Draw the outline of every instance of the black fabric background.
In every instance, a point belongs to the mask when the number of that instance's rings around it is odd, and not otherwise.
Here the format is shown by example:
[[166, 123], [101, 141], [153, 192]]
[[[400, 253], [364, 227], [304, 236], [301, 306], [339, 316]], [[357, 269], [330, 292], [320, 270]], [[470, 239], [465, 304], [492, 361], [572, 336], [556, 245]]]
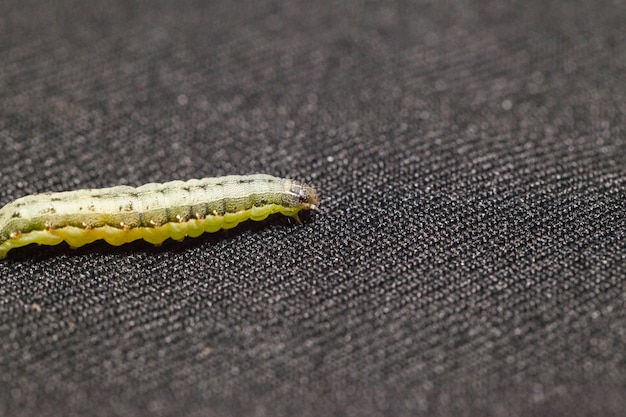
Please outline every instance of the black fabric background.
[[284, 218], [156, 248], [141, 241], [115, 249], [101, 242], [75, 251], [65, 246], [16, 249], [0, 265], [0, 415], [7, 416], [236, 416], [411, 416], [625, 415], [626, 403], [626, 320], [624, 280], [626, 269], [626, 3], [620, 1], [430, 2], [354, 2], [53, 1], [4, 0], [0, 6], [0, 204], [31, 193], [259, 172], [301, 179], [319, 188], [322, 211], [300, 226]]

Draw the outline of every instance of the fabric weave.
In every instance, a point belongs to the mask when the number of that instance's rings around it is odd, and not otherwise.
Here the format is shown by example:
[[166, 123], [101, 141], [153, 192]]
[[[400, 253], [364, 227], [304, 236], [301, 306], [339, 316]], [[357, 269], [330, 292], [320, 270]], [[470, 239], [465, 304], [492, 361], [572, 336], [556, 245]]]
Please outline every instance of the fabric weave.
[[622, 415], [626, 405], [626, 244], [626, 3], [617, 1], [434, 2], [302, 1], [238, 2], [164, 1], [4, 0], [0, 6], [0, 205], [27, 194], [235, 174], [264, 173], [301, 180], [318, 187], [321, 211], [300, 225], [282, 218], [156, 248], [142, 241], [115, 248], [100, 242], [73, 251], [65, 245], [16, 249], [0, 265], [0, 415], [13, 416], [237, 416], [433, 416]]

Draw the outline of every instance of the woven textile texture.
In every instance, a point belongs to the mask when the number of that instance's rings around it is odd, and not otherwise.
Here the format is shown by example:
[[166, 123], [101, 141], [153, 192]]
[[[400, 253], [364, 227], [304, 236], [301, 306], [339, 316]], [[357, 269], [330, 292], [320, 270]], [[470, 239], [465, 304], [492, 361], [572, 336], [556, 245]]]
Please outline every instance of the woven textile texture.
[[0, 416], [9, 416], [530, 416], [621, 416], [626, 406], [626, 2], [615, 0], [581, 1], [283, 1], [3, 0], [0, 9], [0, 204], [33, 193], [158, 182], [233, 174], [265, 173], [315, 184], [321, 196], [321, 211], [300, 224], [280, 217], [181, 242], [169, 241], [157, 248], [142, 241], [116, 248], [100, 242], [75, 250], [64, 245], [15, 249], [0, 264]]

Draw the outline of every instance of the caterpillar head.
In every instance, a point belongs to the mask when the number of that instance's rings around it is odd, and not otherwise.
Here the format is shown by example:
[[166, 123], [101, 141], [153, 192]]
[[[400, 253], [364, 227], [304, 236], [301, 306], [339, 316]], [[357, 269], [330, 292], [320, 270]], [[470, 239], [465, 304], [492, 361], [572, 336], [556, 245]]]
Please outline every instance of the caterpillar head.
[[316, 211], [318, 208], [318, 198], [316, 190], [312, 187], [306, 184], [294, 181], [290, 185], [290, 193], [296, 200], [297, 206], [304, 210], [312, 210]]

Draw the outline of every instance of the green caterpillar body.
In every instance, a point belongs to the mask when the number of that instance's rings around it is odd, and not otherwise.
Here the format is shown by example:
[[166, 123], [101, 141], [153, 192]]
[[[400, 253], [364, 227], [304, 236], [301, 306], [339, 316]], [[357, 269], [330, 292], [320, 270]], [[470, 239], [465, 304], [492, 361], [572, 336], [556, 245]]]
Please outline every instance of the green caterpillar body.
[[124, 186], [32, 195], [17, 199], [0, 209], [0, 258], [4, 258], [9, 250], [30, 244], [55, 245], [65, 241], [72, 247], [79, 247], [102, 238], [111, 245], [119, 245], [139, 239], [158, 245], [169, 238], [180, 240], [187, 236], [196, 237], [203, 233], [232, 228], [249, 219], [259, 221], [274, 213], [279, 213], [296, 218], [301, 210], [313, 210], [317, 209], [318, 199], [315, 189], [297, 181], [260, 174], [244, 176], [230, 176], [184, 181], [176, 181], [160, 184], [152, 183], [137, 187]]

